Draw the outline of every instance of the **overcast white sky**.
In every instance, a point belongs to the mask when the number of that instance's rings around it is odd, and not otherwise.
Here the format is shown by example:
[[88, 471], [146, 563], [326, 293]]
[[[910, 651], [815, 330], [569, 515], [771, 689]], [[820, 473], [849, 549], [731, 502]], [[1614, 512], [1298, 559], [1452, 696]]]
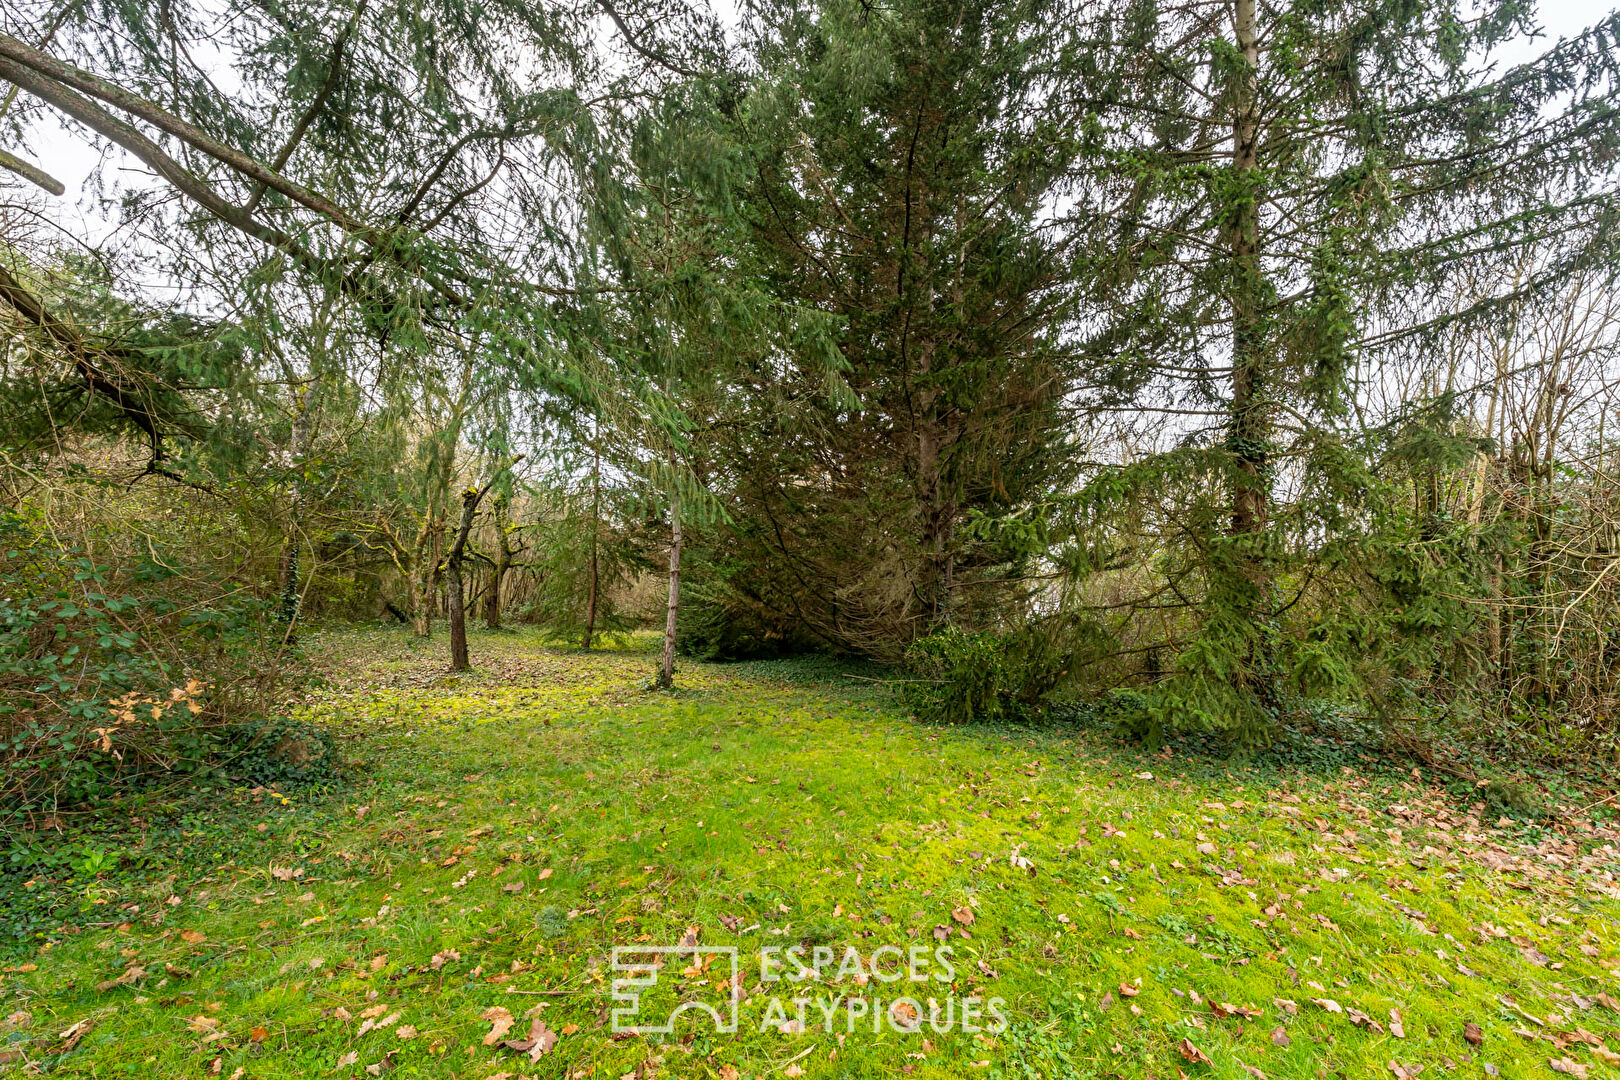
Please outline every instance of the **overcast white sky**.
[[[1540, 21], [1548, 36], [1548, 43], [1561, 37], [1568, 37], [1593, 24], [1616, 8], [1616, 4], [1611, 0], [1544, 0], [1539, 6]], [[1516, 62], [1534, 54], [1537, 49], [1527, 49], [1523, 57], [1512, 57]]]
[[[66, 195], [51, 202], [56, 220], [71, 234], [94, 243], [109, 236], [114, 224], [103, 213], [94, 195], [86, 191], [86, 182], [98, 159], [95, 151], [81, 136], [61, 128], [37, 133], [29, 141], [28, 156], [67, 186]], [[1540, 23], [1547, 36], [1497, 58], [1505, 65], [1528, 60], [1559, 38], [1573, 35], [1608, 14], [1620, 0], [1545, 0], [1540, 6]], [[139, 187], [150, 181], [144, 172], [128, 178]], [[734, 0], [714, 0], [716, 10], [734, 7]], [[122, 179], [115, 172], [103, 176], [110, 188]], [[15, 179], [0, 172], [0, 187]]]

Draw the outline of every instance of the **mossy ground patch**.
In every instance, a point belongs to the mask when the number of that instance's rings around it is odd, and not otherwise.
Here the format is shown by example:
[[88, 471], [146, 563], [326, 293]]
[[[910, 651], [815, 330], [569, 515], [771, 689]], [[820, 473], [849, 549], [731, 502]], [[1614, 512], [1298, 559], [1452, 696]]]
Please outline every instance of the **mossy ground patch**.
[[[388, 1075], [432, 1077], [977, 1076], [993, 1077], [1388, 1076], [1422, 1065], [1427, 1075], [1549, 1075], [1552, 1060], [1620, 1078], [1604, 1055], [1620, 1049], [1620, 898], [1615, 833], [1586, 817], [1539, 829], [1485, 818], [1488, 811], [1401, 772], [1246, 765], [1140, 754], [1100, 734], [1061, 728], [928, 728], [899, 715], [881, 691], [820, 661], [683, 666], [675, 694], [647, 692], [651, 657], [637, 649], [588, 655], [547, 648], [527, 632], [474, 635], [475, 672], [448, 677], [440, 646], [381, 632], [330, 634], [315, 645], [333, 680], [303, 716], [331, 733], [349, 762], [341, 789], [238, 790], [161, 852], [139, 828], [121, 836], [127, 873], [37, 885], [56, 920], [44, 938], [0, 964], [0, 1071], [33, 1068], [54, 1076], [288, 1077]], [[1001, 996], [1012, 1025], [1003, 1035], [823, 1029], [815, 1011], [806, 1033], [760, 1032], [770, 993], [749, 963], [762, 945], [937, 946], [953, 947], [958, 979], [927, 994]], [[740, 1033], [721, 1036], [694, 1024], [670, 1037], [613, 1037], [608, 1025], [611, 946], [679, 940], [693, 926], [705, 943], [736, 945], [745, 961]], [[483, 1040], [503, 1007], [523, 1036], [534, 1012], [558, 1039], [537, 1057]], [[801, 991], [812, 997], [861, 991], [847, 984]]]

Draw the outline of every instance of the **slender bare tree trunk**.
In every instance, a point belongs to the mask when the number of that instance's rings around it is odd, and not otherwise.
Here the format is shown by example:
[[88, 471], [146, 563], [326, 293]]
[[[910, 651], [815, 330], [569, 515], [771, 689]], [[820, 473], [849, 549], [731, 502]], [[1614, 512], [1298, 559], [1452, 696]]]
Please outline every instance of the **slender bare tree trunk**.
[[299, 571], [299, 536], [296, 528], [290, 521], [284, 532], [283, 544], [278, 563], [278, 617], [285, 625], [285, 639], [291, 640], [295, 632], [295, 628], [301, 607], [298, 577]]
[[468, 536], [482, 492], [470, 488], [462, 493], [461, 517], [456, 537], [445, 563], [447, 586], [447, 612], [451, 643], [451, 668], [457, 671], [467, 670], [470, 666], [466, 634], [465, 604], [462, 568]]
[[662, 658], [657, 684], [659, 688], [668, 689], [673, 686], [674, 661], [679, 604], [679, 587], [680, 567], [683, 541], [680, 502], [677, 494], [671, 498], [671, 543], [668, 567], [668, 596]]
[[434, 541], [437, 531], [437, 516], [431, 513], [422, 523], [414, 546], [410, 577], [413, 633], [421, 639], [431, 636], [437, 556]]
[[586, 615], [582, 638], [582, 649], [591, 649], [597, 612], [599, 579], [598, 550], [600, 535], [600, 466], [599, 451], [593, 449], [592, 498], [591, 528], [589, 550]]
[[301, 541], [300, 528], [303, 493], [301, 464], [311, 437], [312, 413], [312, 384], [306, 384], [298, 394], [289, 450], [293, 474], [289, 505], [278, 569], [279, 616], [286, 625], [286, 637], [291, 640], [300, 613], [299, 558]]
[[[1493, 568], [1489, 575], [1491, 603], [1486, 618], [1486, 660], [1483, 678], [1487, 686], [1496, 687], [1501, 683], [1503, 609], [1502, 583], [1502, 559], [1499, 553], [1493, 561]], [[1509, 346], [1505, 338], [1495, 343], [1495, 371], [1490, 393], [1483, 433], [1487, 439], [1496, 440], [1496, 430], [1507, 371]], [[1476, 456], [1467, 523], [1472, 529], [1482, 525], [1491, 471], [1491, 455], [1482, 450]]]
[[[1511, 333], [1504, 333], [1492, 342], [1494, 349], [1494, 370], [1484, 427], [1485, 439], [1495, 439], [1498, 415], [1508, 371], [1509, 355], [1511, 348]], [[1490, 455], [1482, 450], [1476, 456], [1468, 519], [1469, 526], [1477, 527], [1482, 521], [1490, 470]]]
[[505, 576], [512, 564], [512, 554], [508, 532], [507, 508], [508, 502], [504, 494], [493, 503], [493, 522], [495, 537], [495, 552], [492, 562], [490, 581], [485, 601], [486, 627], [491, 630], [501, 629], [501, 591]]

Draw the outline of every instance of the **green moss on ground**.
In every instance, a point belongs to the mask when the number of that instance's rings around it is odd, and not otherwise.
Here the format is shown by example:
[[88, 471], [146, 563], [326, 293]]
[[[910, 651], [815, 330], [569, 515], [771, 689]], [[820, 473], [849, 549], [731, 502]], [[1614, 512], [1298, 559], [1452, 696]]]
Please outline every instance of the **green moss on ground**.
[[[1063, 729], [929, 729], [900, 716], [876, 689], [821, 662], [684, 666], [676, 694], [647, 692], [649, 657], [634, 651], [586, 656], [542, 647], [531, 634], [475, 635], [476, 672], [450, 677], [438, 641], [420, 647], [399, 634], [339, 633], [315, 644], [334, 681], [308, 714], [335, 734], [351, 763], [342, 790], [233, 791], [183, 818], [157, 816], [83, 841], [71, 869], [21, 885], [48, 916], [0, 969], [0, 1072], [142, 1077], [491, 1076], [581, 1077], [950, 1077], [1397, 1076], [1421, 1065], [1428, 1075], [1554, 1076], [1550, 1064], [1620, 1078], [1620, 949], [1617, 834], [1583, 814], [1544, 829], [1482, 818], [1485, 803], [1454, 800], [1423, 776], [1345, 765], [1313, 769], [1140, 755], [1100, 735]], [[676, 942], [694, 926], [703, 945], [738, 945], [745, 973], [738, 1035], [682, 1024], [674, 1036], [610, 1036], [611, 946]], [[1002, 1034], [882, 1031], [838, 1013], [833, 1035], [812, 1003], [805, 1033], [759, 1030], [771, 997], [899, 996], [1004, 998], [1011, 1027]], [[762, 946], [936, 947], [954, 950], [953, 984], [760, 984], [755, 955]], [[717, 964], [706, 971], [666, 972], [642, 1011], [690, 1000], [723, 1001]], [[502, 1008], [522, 1039], [536, 1014], [558, 1038], [538, 1059], [483, 1041]]]

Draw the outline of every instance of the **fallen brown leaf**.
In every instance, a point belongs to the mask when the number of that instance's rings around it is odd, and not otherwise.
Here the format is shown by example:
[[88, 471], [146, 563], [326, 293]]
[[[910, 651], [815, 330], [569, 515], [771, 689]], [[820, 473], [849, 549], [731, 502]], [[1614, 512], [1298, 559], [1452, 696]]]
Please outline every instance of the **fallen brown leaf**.
[[549, 1029], [541, 1018], [536, 1017], [532, 1020], [527, 1039], [507, 1040], [500, 1045], [518, 1052], [527, 1054], [531, 1061], [538, 1061], [540, 1057], [554, 1047], [558, 1039], [557, 1034]]
[[64, 1041], [58, 1052], [65, 1053], [73, 1049], [94, 1024], [94, 1019], [90, 1017], [86, 1017], [59, 1033], [58, 1037]]
[[513, 1025], [514, 1019], [509, 1010], [500, 1006], [492, 1006], [481, 1013], [481, 1018], [492, 1025], [491, 1029], [484, 1037], [482, 1041], [484, 1046], [492, 1046], [500, 1042]]
[[1208, 1055], [1189, 1040], [1183, 1037], [1177, 1048], [1180, 1054], [1188, 1061], [1197, 1064], [1212, 1064], [1212, 1060]]

